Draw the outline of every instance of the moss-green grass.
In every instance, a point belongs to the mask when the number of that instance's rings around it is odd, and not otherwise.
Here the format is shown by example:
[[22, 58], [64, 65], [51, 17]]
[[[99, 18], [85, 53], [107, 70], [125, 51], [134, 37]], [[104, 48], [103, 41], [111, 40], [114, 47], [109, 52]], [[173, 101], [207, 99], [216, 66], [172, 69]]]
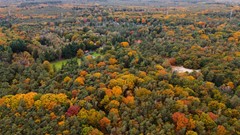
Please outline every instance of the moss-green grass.
[[[56, 61], [51, 63], [52, 66], [55, 66], [55, 68], [57, 71], [61, 69], [63, 65], [67, 63], [68, 60], [71, 60], [69, 59], [64, 59], [62, 60]], [[78, 59], [78, 63], [80, 66], [81, 61], [82, 60]]]
[[102, 55], [100, 54], [96, 52], [95, 52], [91, 55], [95, 57]]
[[[67, 63], [68, 60], [71, 60], [69, 59], [64, 59], [62, 60], [56, 61], [51, 63], [52, 66], [55, 66], [55, 68], [58, 72], [62, 67], [63, 65]], [[95, 57], [100, 56], [102, 55], [96, 52], [93, 53], [91, 55]], [[80, 66], [81, 61], [82, 60], [78, 59], [78, 63]], [[77, 59], [75, 56], [74, 60], [76, 58]]]

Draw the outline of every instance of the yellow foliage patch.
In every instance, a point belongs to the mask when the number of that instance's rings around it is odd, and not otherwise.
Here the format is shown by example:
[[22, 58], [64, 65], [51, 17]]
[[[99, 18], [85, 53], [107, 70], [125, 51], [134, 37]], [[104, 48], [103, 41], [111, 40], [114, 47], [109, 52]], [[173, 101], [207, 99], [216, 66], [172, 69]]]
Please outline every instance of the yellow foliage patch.
[[54, 108], [56, 105], [64, 103], [68, 103], [67, 95], [63, 94], [45, 94], [40, 97], [41, 98], [35, 101], [35, 98], [38, 94], [34, 92], [30, 92], [26, 94], [17, 94], [13, 96], [6, 96], [0, 99], [0, 106], [2, 105], [6, 105], [7, 107], [13, 109], [11, 110], [16, 110], [18, 106], [19, 106], [21, 102], [24, 102], [26, 106], [27, 109], [29, 109], [33, 107], [34, 105], [38, 110], [38, 108], [43, 107], [50, 110]]
[[109, 64], [113, 65], [117, 63], [118, 62], [117, 59], [113, 58], [110, 58], [109, 60]]
[[66, 83], [72, 80], [71, 79], [69, 76], [66, 76], [63, 81], [64, 82]]
[[84, 85], [85, 83], [84, 84], [85, 78], [81, 77], [77, 77], [74, 82], [79, 84], [80, 85]]
[[132, 96], [128, 96], [125, 98], [123, 98], [123, 102], [126, 104], [134, 104], [134, 97]]
[[122, 45], [120, 46], [127, 47], [129, 46], [129, 43], [127, 42], [121, 42], [120, 44]]
[[92, 75], [97, 78], [99, 78], [103, 75], [99, 72], [95, 73]]
[[122, 90], [121, 87], [117, 86], [113, 87], [112, 91], [113, 95], [117, 97], [121, 95], [122, 94]]

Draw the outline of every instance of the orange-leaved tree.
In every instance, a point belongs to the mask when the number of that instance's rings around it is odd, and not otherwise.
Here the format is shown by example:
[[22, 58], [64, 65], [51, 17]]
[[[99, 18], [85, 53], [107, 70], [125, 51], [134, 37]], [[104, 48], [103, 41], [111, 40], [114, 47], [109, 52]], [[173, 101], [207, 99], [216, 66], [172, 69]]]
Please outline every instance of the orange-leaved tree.
[[121, 46], [126, 47], [130, 46], [129, 45], [129, 43], [127, 42], [121, 42]]
[[74, 82], [77, 84], [82, 85], [86, 84], [84, 83], [85, 79], [86, 78], [81, 77], [77, 77]]
[[189, 121], [188, 118], [186, 118], [185, 114], [184, 114], [180, 112], [175, 112], [172, 116], [172, 118], [174, 122], [176, 125], [176, 130], [178, 131], [182, 129], [187, 127]]
[[106, 117], [103, 117], [99, 122], [99, 123], [101, 127], [102, 128], [106, 128], [109, 124], [110, 126], [111, 121]]

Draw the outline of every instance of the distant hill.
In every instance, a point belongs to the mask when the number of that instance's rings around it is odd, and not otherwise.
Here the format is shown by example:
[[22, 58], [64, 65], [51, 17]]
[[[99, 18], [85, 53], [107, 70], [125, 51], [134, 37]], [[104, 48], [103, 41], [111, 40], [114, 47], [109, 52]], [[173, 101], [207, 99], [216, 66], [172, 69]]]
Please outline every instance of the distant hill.
[[[184, 3], [190, 3], [195, 4], [200, 2], [201, 3], [205, 2], [208, 3], [216, 2], [225, 3], [240, 3], [240, 0], [60, 0], [64, 3], [86, 3], [90, 2], [90, 3], [94, 2], [106, 4], [122, 4], [127, 3], [125, 4], [131, 3], [132, 5], [147, 4], [152, 4], [152, 3], [164, 5], [165, 4], [174, 3], [176, 4], [181, 2]], [[47, 2], [45, 1], [51, 2], [58, 1], [56, 0], [0, 0], [0, 4], [3, 5], [8, 4], [16, 4], [32, 2]]]

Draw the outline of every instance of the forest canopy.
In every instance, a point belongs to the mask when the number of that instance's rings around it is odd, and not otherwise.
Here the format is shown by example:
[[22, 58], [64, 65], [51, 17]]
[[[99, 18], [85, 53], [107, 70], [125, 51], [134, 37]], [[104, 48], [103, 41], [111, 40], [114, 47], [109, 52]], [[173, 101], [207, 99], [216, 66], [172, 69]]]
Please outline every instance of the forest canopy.
[[16, 3], [10, 6], [11, 10], [4, 6], [0, 8], [0, 130], [0, 134], [25, 134], [92, 135], [146, 135], [150, 134], [157, 135], [235, 135], [240, 134], [240, 10], [239, 4], [202, 1], [179, 1], [174, 3], [170, 1], [163, 6], [154, 5], [154, 0], [147, 5], [141, 5], [146, 1], [140, 1], [138, 6], [130, 4], [126, 5], [108, 4], [99, 2], [100, 4], [90, 1], [86, 3], [68, 3], [64, 1], [53, 1]]

